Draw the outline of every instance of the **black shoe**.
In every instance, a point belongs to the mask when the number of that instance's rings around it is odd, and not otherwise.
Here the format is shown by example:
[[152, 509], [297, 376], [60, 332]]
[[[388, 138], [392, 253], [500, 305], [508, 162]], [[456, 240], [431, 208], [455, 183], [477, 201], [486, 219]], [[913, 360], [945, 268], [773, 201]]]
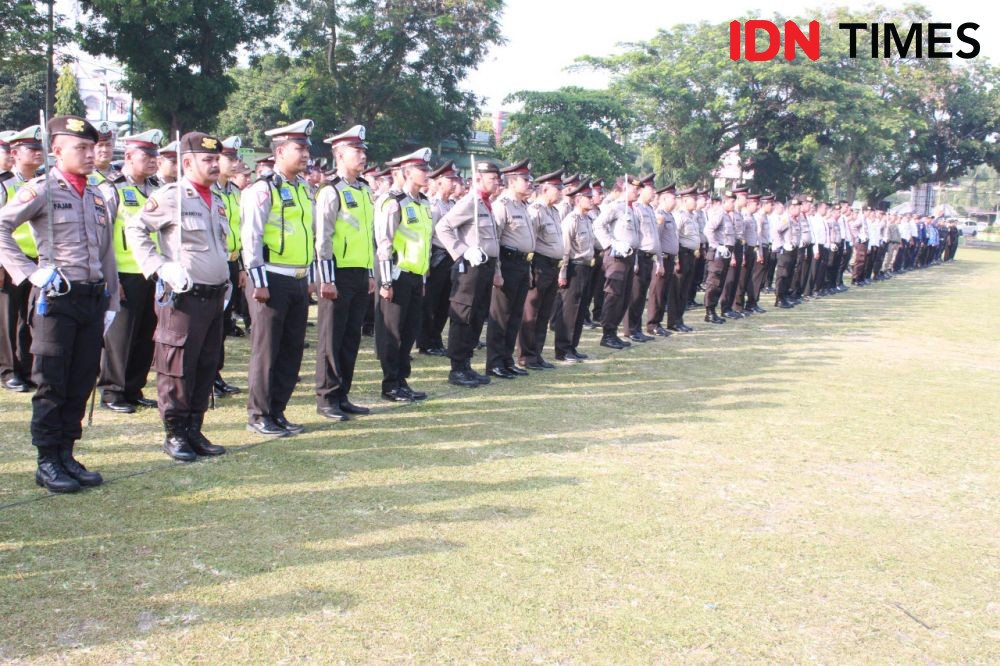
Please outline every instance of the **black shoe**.
[[16, 375], [12, 374], [2, 381], [3, 388], [13, 392], [17, 392], [21, 393], [29, 391], [29, 387], [25, 381]]
[[728, 310], [723, 313], [724, 317], [732, 319], [738, 319], [743, 318], [741, 314], [733, 310]]
[[89, 471], [73, 457], [74, 441], [64, 445], [59, 448], [59, 461], [68, 474], [79, 483], [80, 486], [87, 487], [93, 487], [100, 486], [103, 482], [102, 476], [96, 472]]
[[600, 342], [600, 346], [601, 346], [617, 350], [625, 349], [625, 347], [621, 340], [620, 340], [615, 336], [604, 336]]
[[120, 400], [111, 402], [107, 402], [102, 400], [101, 403], [102, 408], [118, 413], [131, 414], [136, 412], [136, 407], [134, 404]]
[[270, 437], [283, 437], [290, 436], [291, 432], [280, 426], [270, 416], [262, 416], [248, 422], [247, 426], [247, 430], [251, 432], [255, 432], [262, 435]]
[[141, 396], [140, 397], [135, 399], [136, 400], [128, 401], [132, 404], [137, 407], [148, 408], [157, 408], [158, 404], [156, 400], [148, 399]]
[[357, 405], [351, 402], [346, 398], [342, 398], [340, 401], [340, 409], [343, 413], [351, 415], [367, 415], [371, 412], [369, 408]]
[[706, 314], [705, 319], [705, 323], [720, 324], [724, 324], [726, 320], [720, 317], [716, 313], [712, 312], [714, 313]]
[[577, 363], [581, 360], [571, 353], [566, 354], [556, 354], [555, 356], [556, 360], [563, 362], [570, 363]]
[[766, 313], [767, 311], [758, 305], [754, 305], [753, 310], [755, 313], [762, 314]]
[[399, 381], [400, 387], [406, 391], [414, 401], [421, 401], [427, 399], [427, 393], [420, 391], [415, 390], [410, 387], [405, 379]]
[[317, 413], [327, 419], [340, 422], [348, 420], [348, 416], [342, 410], [339, 405], [326, 405], [317, 407]]
[[81, 490], [81, 484], [69, 474], [60, 462], [57, 447], [52, 446], [38, 447], [38, 466], [35, 473], [36, 484], [54, 493], [72, 493]]
[[227, 383], [223, 378], [219, 377], [214, 382], [213, 387], [219, 392], [225, 395], [239, 394], [242, 389]]
[[382, 391], [381, 396], [382, 394], [383, 399], [394, 402], [405, 403], [413, 402], [414, 400], [408, 391], [398, 386], [388, 391]]
[[289, 422], [282, 413], [271, 416], [275, 424], [293, 434], [299, 434], [305, 431], [305, 427], [303, 425]]
[[786, 300], [776, 300], [774, 306], [781, 309], [789, 309], [795, 307], [791, 303]]
[[469, 367], [466, 367], [465, 371], [467, 375], [474, 378], [482, 385], [487, 385], [491, 383], [490, 377], [479, 373]]
[[654, 336], [667, 337], [671, 335], [670, 331], [664, 328], [660, 325], [658, 325], [650, 329], [646, 332]]
[[197, 455], [191, 447], [187, 428], [187, 424], [174, 419], [163, 423], [166, 434], [162, 447], [164, 452], [170, 457], [181, 462], [192, 462], [197, 459]]
[[527, 376], [531, 374], [528, 371], [516, 365], [508, 365], [504, 367], [507, 371], [517, 376]]
[[673, 333], [677, 333], [684, 332], [680, 325], [671, 325], [673, 326], [668, 325], [666, 330], [671, 332]]
[[204, 418], [204, 413], [189, 416], [187, 433], [189, 446], [198, 456], [216, 456], [224, 454], [226, 450], [224, 447], [214, 444], [203, 434], [202, 430]]
[[694, 329], [690, 327], [683, 323], [681, 323], [676, 326], [680, 329], [681, 332], [685, 333], [689, 333], [694, 331]]
[[510, 371], [504, 366], [495, 366], [488, 369], [487, 374], [494, 377], [505, 379], [513, 379], [517, 377], [517, 375]]
[[451, 384], [467, 388], [477, 388], [481, 385], [477, 378], [471, 375], [467, 374], [465, 370], [453, 370], [449, 373], [448, 382]]
[[572, 352], [574, 356], [581, 360], [585, 360], [589, 359], [589, 355], [580, 352], [573, 348]]

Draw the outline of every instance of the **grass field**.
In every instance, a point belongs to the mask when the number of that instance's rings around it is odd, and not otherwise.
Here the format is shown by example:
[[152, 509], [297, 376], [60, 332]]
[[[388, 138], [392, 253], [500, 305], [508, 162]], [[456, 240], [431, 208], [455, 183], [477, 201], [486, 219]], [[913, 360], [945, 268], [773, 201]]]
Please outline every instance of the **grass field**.
[[[298, 437], [262, 443], [246, 431], [243, 399], [228, 399], [207, 417], [207, 433], [231, 453], [187, 466], [171, 462], [158, 449], [162, 434], [154, 411], [125, 417], [99, 411], [81, 446], [81, 459], [110, 481], [100, 489], [69, 496], [47, 497], [33, 484], [28, 395], [0, 398], [0, 661], [99, 663], [127, 662], [520, 663], [997, 663], [1000, 659], [1000, 416], [995, 408], [1000, 387], [1000, 251], [962, 249], [957, 262], [800, 307], [710, 329], [689, 316], [698, 331], [610, 355], [588, 331], [582, 348], [598, 360], [472, 391], [446, 385], [446, 360], [418, 357], [411, 385], [432, 394], [424, 405], [392, 406], [376, 401], [379, 373], [367, 338], [355, 400], [376, 407], [374, 415], [346, 423], [328, 424], [314, 413], [309, 352], [289, 416], [310, 429]], [[227, 378], [245, 387], [246, 343], [232, 340]]]

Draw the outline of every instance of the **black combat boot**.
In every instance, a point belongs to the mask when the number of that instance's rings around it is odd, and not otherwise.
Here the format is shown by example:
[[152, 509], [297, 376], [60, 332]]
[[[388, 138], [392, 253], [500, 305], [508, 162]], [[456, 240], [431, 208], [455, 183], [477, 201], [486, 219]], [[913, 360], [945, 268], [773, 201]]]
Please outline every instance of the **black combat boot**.
[[35, 475], [35, 480], [38, 485], [54, 493], [71, 493], [79, 491], [81, 487], [80, 483], [67, 473], [59, 459], [59, 446], [38, 446], [38, 465]]
[[59, 448], [59, 458], [62, 465], [69, 475], [77, 481], [81, 486], [88, 487], [94, 487], [103, 484], [103, 478], [99, 473], [88, 470], [73, 457], [73, 453], [75, 442], [70, 441]]
[[187, 431], [187, 426], [186, 419], [174, 417], [164, 421], [164, 427], [166, 434], [163, 444], [163, 450], [167, 455], [176, 460], [183, 462], [190, 462], [195, 461], [197, 457], [189, 442]]
[[216, 456], [224, 454], [226, 450], [224, 447], [212, 444], [202, 432], [202, 428], [204, 419], [204, 413], [191, 414], [188, 419], [188, 428], [187, 433], [189, 446], [197, 455], [204, 456]]

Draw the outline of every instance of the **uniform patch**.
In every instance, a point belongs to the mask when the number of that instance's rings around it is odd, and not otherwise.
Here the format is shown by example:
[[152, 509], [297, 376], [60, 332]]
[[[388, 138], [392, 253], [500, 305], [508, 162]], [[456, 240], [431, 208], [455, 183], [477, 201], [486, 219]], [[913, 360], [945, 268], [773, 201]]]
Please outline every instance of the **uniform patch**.
[[269, 192], [263, 191], [259, 191], [257, 194], [257, 205], [262, 206], [271, 198]]
[[135, 192], [133, 190], [127, 189], [122, 191], [123, 201], [124, 205], [132, 207], [138, 206], [139, 202]]
[[16, 197], [16, 201], [21, 204], [27, 204], [37, 197], [37, 192], [32, 187], [24, 186], [19, 189]]
[[345, 202], [348, 208], [355, 208], [358, 206], [357, 202], [354, 198], [353, 194], [349, 191], [345, 191], [344, 196]]
[[158, 207], [158, 204], [155, 198], [149, 198], [146, 203], [144, 207], [144, 211], [151, 212], [155, 211]]

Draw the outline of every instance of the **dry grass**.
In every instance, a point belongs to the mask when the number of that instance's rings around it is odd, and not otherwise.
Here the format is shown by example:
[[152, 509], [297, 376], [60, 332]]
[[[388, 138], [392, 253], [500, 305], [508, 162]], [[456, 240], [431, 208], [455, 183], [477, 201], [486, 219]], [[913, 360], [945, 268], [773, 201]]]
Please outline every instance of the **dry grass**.
[[[258, 444], [244, 429], [244, 402], [230, 399], [208, 417], [210, 437], [234, 449], [221, 459], [181, 467], [159, 454], [160, 428], [152, 411], [131, 418], [100, 412], [85, 437], [82, 458], [112, 481], [97, 491], [38, 500], [27, 429], [28, 397], [2, 395], [0, 446], [0, 505], [0, 547], [0, 659], [17, 662], [423, 662], [606, 663], [820, 662], [995, 663], [1000, 659], [1000, 551], [996, 398], [1000, 383], [1000, 316], [991, 304], [1000, 285], [1000, 252], [962, 250], [958, 262], [817, 303], [608, 355], [588, 332], [584, 348], [600, 360], [466, 393], [447, 386], [445, 362], [419, 357], [412, 385], [433, 393], [426, 405], [379, 408], [378, 413], [346, 424], [326, 424], [314, 412], [311, 388], [303, 384], [288, 415], [310, 427], [302, 437]], [[379, 373], [367, 340], [356, 399], [374, 401]], [[245, 373], [246, 343], [231, 340], [230, 380]]]

